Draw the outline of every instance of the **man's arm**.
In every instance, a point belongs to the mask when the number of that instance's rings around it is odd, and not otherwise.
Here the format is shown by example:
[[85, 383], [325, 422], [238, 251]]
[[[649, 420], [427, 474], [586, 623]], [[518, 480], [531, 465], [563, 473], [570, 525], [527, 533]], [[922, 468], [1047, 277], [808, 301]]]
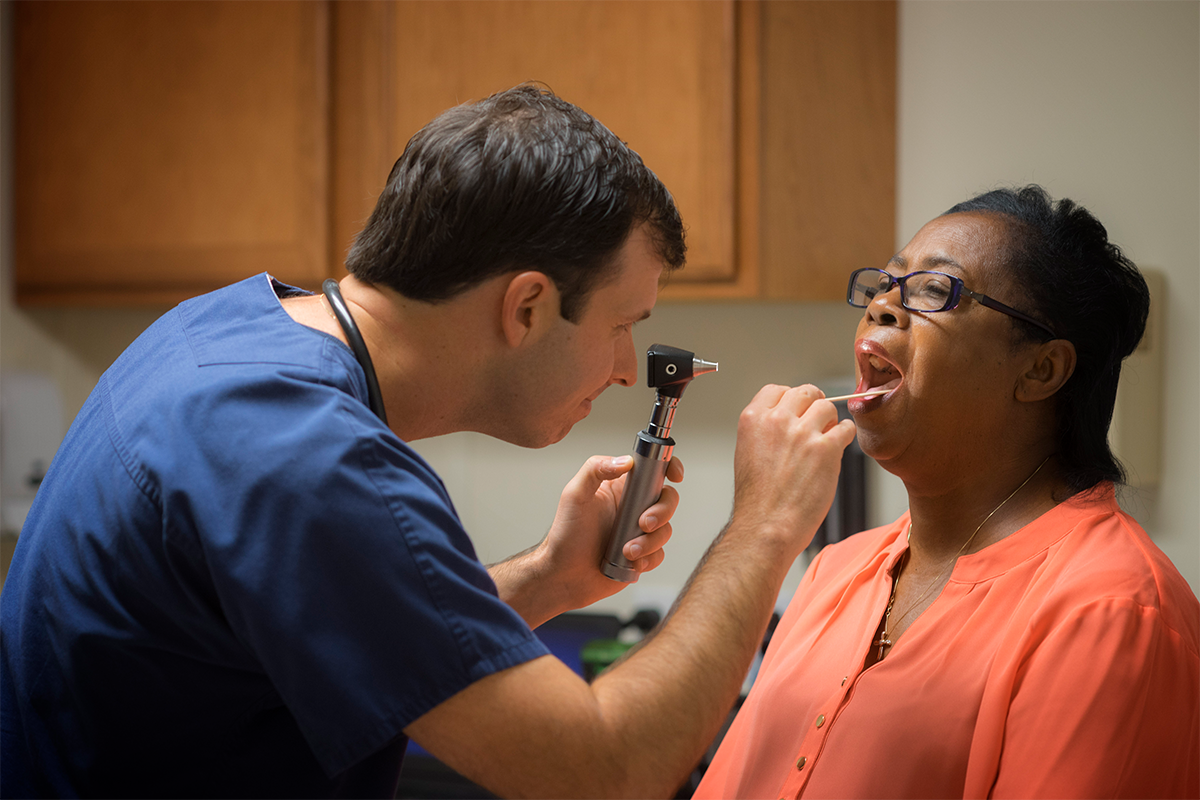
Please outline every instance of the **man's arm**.
[[[618, 512], [624, 484], [622, 477], [632, 469], [633, 459], [628, 456], [618, 457], [592, 456], [563, 490], [554, 521], [548, 534], [538, 545], [488, 568], [502, 599], [511, 606], [534, 628], [559, 614], [584, 607], [626, 588], [627, 584], [610, 579], [600, 571], [599, 566]], [[679, 494], [673, 487], [665, 486], [659, 500], [643, 512], [638, 521], [644, 534], [626, 543], [624, 552], [640, 573], [653, 569], [663, 562], [662, 549], [671, 536], [670, 520], [678, 506]], [[683, 479], [683, 467], [677, 457], [668, 464], [667, 478], [675, 483]]]
[[663, 626], [635, 653], [588, 686], [557, 659], [544, 657], [495, 674], [472, 685], [413, 722], [405, 732], [452, 767], [502, 796], [671, 796], [714, 737], [737, 694], [753, 654], [761, 639], [783, 578], [792, 562], [811, 539], [833, 498], [842, 451], [855, 435], [852, 422], [839, 422], [832, 403], [813, 403], [820, 391], [810, 386], [793, 389], [766, 386], [740, 416], [736, 459], [734, 513], [723, 534], [714, 543]]

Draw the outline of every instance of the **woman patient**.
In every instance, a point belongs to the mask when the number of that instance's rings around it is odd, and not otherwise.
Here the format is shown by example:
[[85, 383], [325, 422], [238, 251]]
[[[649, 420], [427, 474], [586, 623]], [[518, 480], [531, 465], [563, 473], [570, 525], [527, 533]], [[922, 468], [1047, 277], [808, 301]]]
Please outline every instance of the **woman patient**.
[[813, 560], [770, 644], [755, 684], [697, 791], [696, 797], [1200, 797], [1200, 604], [1176, 569], [1113, 497], [1123, 474], [1106, 441], [1121, 365], [1143, 335], [1149, 300], [1145, 282], [1091, 214], [1067, 200], [1055, 204], [1039, 186], [982, 194], [930, 222], [882, 269], [858, 269], [850, 280], [848, 302], [864, 309], [854, 346], [859, 390], [888, 389], [884, 396], [849, 401], [862, 449], [906, 485], [910, 509], [893, 523], [827, 547]]

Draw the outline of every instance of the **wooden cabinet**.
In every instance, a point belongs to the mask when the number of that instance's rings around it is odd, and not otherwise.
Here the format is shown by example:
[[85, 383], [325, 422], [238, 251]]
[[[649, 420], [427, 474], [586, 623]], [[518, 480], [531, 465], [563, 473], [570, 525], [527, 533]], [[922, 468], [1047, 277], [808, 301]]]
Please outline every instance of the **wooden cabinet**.
[[761, 70], [760, 262], [755, 295], [771, 299], [844, 301], [849, 272], [862, 266], [881, 266], [895, 253], [896, 137], [896, 8], [894, 2], [848, 2], [842, 0], [763, 3]]
[[343, 254], [369, 213], [393, 162], [410, 136], [442, 110], [534, 78], [595, 115], [636, 150], [672, 191], [688, 229], [688, 265], [670, 279], [664, 298], [738, 298], [840, 300], [852, 268], [886, 262], [894, 250], [896, 13], [894, 2], [688, 0], [577, 2], [475, 0], [456, 2], [358, 2], [335, 5], [335, 237]]
[[674, 280], [729, 281], [736, 277], [735, 225], [739, 146], [739, 56], [752, 59], [736, 38], [747, 17], [731, 0], [607, 0], [603, 2], [543, 2], [524, 0], [412, 0], [408, 2], [352, 2], [334, 6], [336, 63], [335, 92], [335, 239], [345, 248], [365, 220], [392, 164], [409, 138], [442, 110], [534, 79], [594, 115], [638, 152], [672, 192], [689, 229], [688, 267]]
[[895, 186], [895, 10], [893, 2], [682, 0], [579, 2], [504, 0], [227, 3], [15, 3], [16, 289], [19, 303], [168, 303], [266, 269], [283, 280], [312, 288], [326, 275], [341, 275], [344, 256], [408, 138], [443, 109], [534, 79], [594, 114], [639, 152], [673, 192], [688, 227], [689, 262], [664, 291], [667, 298], [837, 299], [850, 268], [883, 262], [892, 252]]
[[24, 304], [119, 304], [170, 303], [267, 269], [287, 282], [315, 284], [328, 270], [328, 7], [308, 2], [234, 2], [67, 2], [14, 4], [14, 227], [16, 300]]

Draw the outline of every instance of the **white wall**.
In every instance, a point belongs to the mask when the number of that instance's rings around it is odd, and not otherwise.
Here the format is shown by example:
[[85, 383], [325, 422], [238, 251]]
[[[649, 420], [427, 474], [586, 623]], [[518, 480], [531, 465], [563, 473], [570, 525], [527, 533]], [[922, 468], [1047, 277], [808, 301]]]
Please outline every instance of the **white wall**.
[[[900, 5], [898, 248], [927, 220], [961, 199], [996, 185], [1035, 181], [1092, 209], [1136, 262], [1165, 270], [1168, 285], [1164, 479], [1160, 487], [1126, 495], [1124, 501], [1200, 592], [1200, 470], [1197, 420], [1200, 262], [1200, 9], [1196, 2], [943, 2], [923, 0]], [[683, 398], [674, 429], [688, 471], [667, 564], [603, 607], [624, 613], [641, 604], [667, 604], [729, 514], [732, 484], [731, 460], [737, 414], [762, 383], [821, 382], [851, 372], [850, 345], [858, 313], [841, 304], [718, 304], [664, 305], [634, 331], [639, 348], [661, 340], [721, 362], [721, 372], [698, 379]], [[649, 415], [652, 393], [645, 387], [609, 390], [566, 441], [541, 451], [526, 451], [467, 433], [417, 444], [443, 474], [484, 560], [495, 560], [535, 543], [549, 526], [560, 489], [589, 454], [626, 452]], [[3, 144], [3, 212], [0, 216], [0, 365], [47, 368], [63, 386], [68, 414], [74, 414], [106, 363], [156, 315], [153, 311], [20, 311], [11, 302], [10, 93], [6, 87]], [[871, 522], [890, 520], [904, 507], [902, 487], [878, 472]], [[6, 23], [2, 58], [11, 54]], [[800, 575], [797, 567], [785, 588], [785, 597]]]

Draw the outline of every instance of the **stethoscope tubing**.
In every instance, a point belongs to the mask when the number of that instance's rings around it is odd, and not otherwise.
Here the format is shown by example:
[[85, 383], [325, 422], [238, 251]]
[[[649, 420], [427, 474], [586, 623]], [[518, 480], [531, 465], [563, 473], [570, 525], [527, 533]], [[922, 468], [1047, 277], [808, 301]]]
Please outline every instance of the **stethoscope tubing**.
[[369, 407], [386, 426], [387, 417], [375, 369], [365, 341], [342, 296], [338, 282], [333, 279], [326, 279], [323, 284], [322, 288], [335, 317], [344, 331], [351, 349], [365, 376], [367, 387]]

